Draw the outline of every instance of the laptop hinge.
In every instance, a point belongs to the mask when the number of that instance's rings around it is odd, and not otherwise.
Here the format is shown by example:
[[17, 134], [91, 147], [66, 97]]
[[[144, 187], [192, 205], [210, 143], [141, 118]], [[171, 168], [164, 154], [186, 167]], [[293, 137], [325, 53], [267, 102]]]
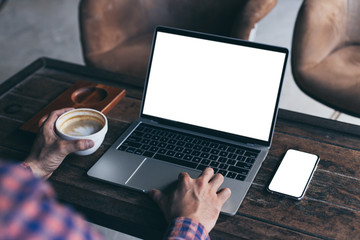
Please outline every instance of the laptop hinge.
[[144, 119], [140, 122], [145, 123], [157, 124], [160, 123], [154, 120], [148, 119]]
[[259, 147], [260, 145], [255, 144], [251, 143], [247, 143], [246, 145], [250, 147]]
[[266, 147], [263, 145], [256, 144], [250, 143], [248, 143], [245, 145], [251, 148], [256, 148], [257, 149]]

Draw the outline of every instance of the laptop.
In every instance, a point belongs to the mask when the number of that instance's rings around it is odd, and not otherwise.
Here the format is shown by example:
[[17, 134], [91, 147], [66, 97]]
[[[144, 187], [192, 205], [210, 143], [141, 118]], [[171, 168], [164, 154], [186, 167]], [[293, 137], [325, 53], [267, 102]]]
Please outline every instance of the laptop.
[[88, 176], [100, 180], [145, 192], [155, 188], [166, 192], [176, 183], [179, 172], [188, 172], [192, 178], [197, 178], [207, 166], [212, 167], [216, 173], [224, 174], [224, 182], [220, 188], [230, 187], [232, 194], [220, 211], [228, 215], [235, 215], [267, 154], [271, 144], [278, 108], [281, 87], [288, 55], [288, 50], [282, 47], [272, 46], [219, 36], [160, 26], [155, 29], [139, 118], [135, 121], [129, 127], [88, 171]]

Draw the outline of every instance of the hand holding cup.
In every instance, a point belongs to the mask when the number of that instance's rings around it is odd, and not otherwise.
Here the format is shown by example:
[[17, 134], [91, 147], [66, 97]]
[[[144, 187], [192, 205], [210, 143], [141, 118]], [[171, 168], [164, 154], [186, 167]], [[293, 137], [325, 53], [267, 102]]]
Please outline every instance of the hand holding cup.
[[59, 136], [61, 138], [65, 140], [74, 140], [89, 139], [94, 142], [94, 146], [88, 149], [74, 152], [75, 154], [83, 156], [91, 154], [95, 152], [99, 148], [103, 141], [107, 132], [108, 128], [108, 123], [107, 119], [104, 114], [99, 111], [93, 109], [87, 108], [78, 108], [64, 113], [56, 120], [55, 127], [56, 132]]
[[[27, 164], [31, 169], [33, 174], [41, 178], [49, 178], [53, 172], [53, 171], [57, 169], [64, 159], [69, 153], [87, 150], [88, 149], [92, 149], [91, 152], [97, 149], [93, 149], [94, 145], [94, 141], [85, 137], [84, 139], [70, 140], [65, 140], [59, 137], [55, 130], [55, 123], [59, 117], [68, 112], [74, 109], [71, 108], [66, 108], [58, 110], [52, 112], [45, 118], [41, 122], [41, 126], [30, 153], [23, 163]], [[106, 128], [107, 130], [107, 124], [105, 124]]]

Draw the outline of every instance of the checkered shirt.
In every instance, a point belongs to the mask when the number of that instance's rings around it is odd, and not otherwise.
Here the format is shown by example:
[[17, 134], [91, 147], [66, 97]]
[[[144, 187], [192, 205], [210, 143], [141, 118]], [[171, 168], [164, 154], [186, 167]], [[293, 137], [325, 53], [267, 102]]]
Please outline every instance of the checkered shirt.
[[0, 240], [61, 240], [65, 239], [78, 240], [102, 239], [102, 236], [95, 230], [80, 216], [74, 213], [71, 209], [56, 202], [54, 192], [49, 184], [33, 176], [31, 170], [22, 167], [6, 164], [0, 164]]
[[[47, 182], [37, 178], [33, 175], [30, 168], [25, 165], [19, 166], [8, 164], [0, 164], [0, 240], [83, 240], [102, 239], [102, 236], [88, 223], [79, 215], [74, 212], [71, 208], [59, 204], [56, 200], [54, 191]], [[207, 232], [201, 224], [195, 222], [188, 218], [177, 218], [172, 221], [169, 229], [164, 239], [174, 240], [187, 239], [197, 239], [202, 240], [209, 239]]]
[[191, 240], [210, 240], [210, 238], [208, 234], [203, 225], [194, 221], [189, 218], [181, 217], [174, 219], [171, 223], [168, 231], [165, 236], [165, 239], [172, 240]]

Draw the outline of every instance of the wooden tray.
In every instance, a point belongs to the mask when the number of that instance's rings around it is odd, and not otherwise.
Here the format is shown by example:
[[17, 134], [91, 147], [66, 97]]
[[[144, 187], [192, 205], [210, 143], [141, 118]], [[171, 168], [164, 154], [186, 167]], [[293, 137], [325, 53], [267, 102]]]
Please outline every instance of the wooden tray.
[[39, 123], [42, 118], [50, 113], [55, 110], [67, 107], [80, 108], [90, 108], [95, 109], [100, 111], [106, 115], [120, 100], [124, 98], [126, 93], [125, 89], [118, 88], [96, 83], [92, 83], [84, 81], [78, 81], [70, 87], [53, 101], [44, 108], [23, 125], [19, 128], [22, 130], [31, 132], [36, 133], [39, 129]]

